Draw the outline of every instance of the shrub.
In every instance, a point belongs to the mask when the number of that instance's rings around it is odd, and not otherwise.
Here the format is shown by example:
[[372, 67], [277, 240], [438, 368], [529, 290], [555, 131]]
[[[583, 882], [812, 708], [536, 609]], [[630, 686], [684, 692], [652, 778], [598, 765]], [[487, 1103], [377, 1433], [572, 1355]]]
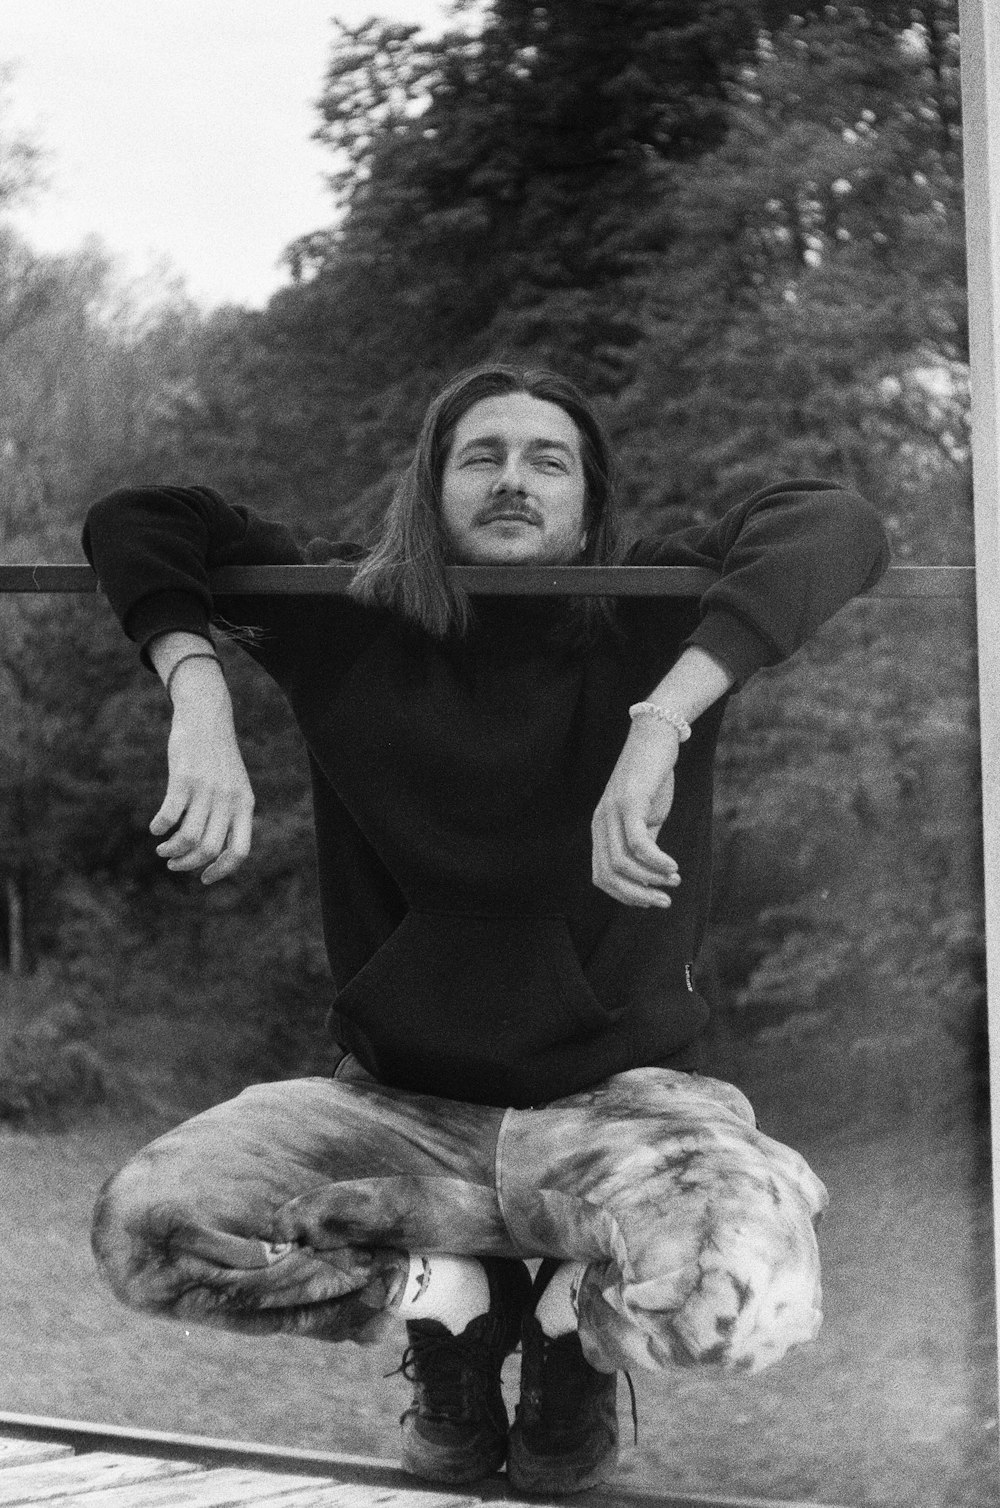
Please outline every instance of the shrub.
[[65, 1120], [66, 1115], [105, 1100], [109, 1079], [103, 1062], [84, 1036], [85, 1017], [78, 1007], [60, 996], [53, 980], [41, 975], [25, 979], [13, 978], [0, 982], [0, 1122], [18, 1125]]

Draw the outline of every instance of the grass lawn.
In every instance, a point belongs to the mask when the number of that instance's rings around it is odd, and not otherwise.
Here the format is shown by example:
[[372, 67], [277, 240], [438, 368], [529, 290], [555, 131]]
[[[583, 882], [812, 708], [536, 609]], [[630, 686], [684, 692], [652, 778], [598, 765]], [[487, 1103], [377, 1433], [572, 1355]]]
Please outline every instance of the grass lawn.
[[[996, 1359], [987, 1174], [968, 1127], [922, 1127], [912, 1120], [877, 1135], [840, 1134], [798, 1144], [830, 1187], [831, 1209], [822, 1233], [827, 1320], [820, 1341], [755, 1379], [678, 1374], [638, 1377], [639, 1445], [626, 1450], [622, 1485], [812, 1498], [820, 1502], [899, 1508], [990, 1508], [998, 1502]], [[67, 1133], [0, 1133], [6, 1227], [0, 1262], [4, 1354], [0, 1408], [392, 1457], [399, 1413], [409, 1397], [404, 1380], [382, 1376], [399, 1364], [399, 1346], [369, 1349], [194, 1331], [128, 1314], [117, 1306], [95, 1279], [88, 1243], [89, 1209], [102, 1179], [160, 1127], [95, 1118]]]

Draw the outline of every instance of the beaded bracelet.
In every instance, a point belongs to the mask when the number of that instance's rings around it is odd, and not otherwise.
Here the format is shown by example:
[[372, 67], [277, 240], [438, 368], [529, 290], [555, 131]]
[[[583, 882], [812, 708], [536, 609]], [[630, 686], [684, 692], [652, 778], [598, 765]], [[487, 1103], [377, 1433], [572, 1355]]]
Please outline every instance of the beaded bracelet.
[[679, 742], [684, 743], [691, 735], [691, 727], [680, 714], [653, 702], [643, 701], [629, 706], [629, 716], [633, 721], [642, 716], [665, 723], [677, 733]]
[[171, 669], [164, 684], [169, 697], [172, 681], [179, 668], [187, 661], [195, 659], [210, 659], [221, 666], [221, 662], [215, 653], [207, 651], [197, 651], [184, 654], [177, 661]]

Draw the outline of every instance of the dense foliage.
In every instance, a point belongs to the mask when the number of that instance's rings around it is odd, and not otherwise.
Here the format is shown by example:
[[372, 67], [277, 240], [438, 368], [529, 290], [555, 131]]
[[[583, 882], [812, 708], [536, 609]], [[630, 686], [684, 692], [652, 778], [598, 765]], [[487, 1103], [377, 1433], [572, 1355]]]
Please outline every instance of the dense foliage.
[[[72, 558], [85, 504], [123, 479], [204, 480], [311, 533], [362, 535], [376, 522], [429, 395], [456, 368], [488, 354], [557, 365], [597, 396], [622, 456], [622, 495], [635, 530], [712, 516], [762, 481], [806, 472], [846, 478], [881, 508], [900, 559], [967, 564], [972, 559], [956, 5], [953, 0], [795, 6], [767, 0], [496, 0], [474, 11], [459, 4], [445, 38], [375, 21], [340, 30], [319, 104], [318, 136], [330, 146], [336, 222], [290, 247], [287, 285], [260, 313], [228, 308], [200, 318], [175, 295], [138, 317], [97, 255], [42, 260], [7, 233], [0, 242], [0, 391], [5, 559]], [[803, 1094], [839, 1117], [957, 1096], [981, 1056], [983, 994], [973, 636], [969, 614], [953, 604], [852, 606], [791, 664], [758, 679], [729, 709], [720, 766], [716, 922], [702, 970], [716, 1005], [715, 1066], [768, 1095]], [[0, 696], [7, 739], [0, 774], [0, 943], [9, 1001], [44, 987], [154, 1098], [219, 1093], [246, 1075], [288, 1072], [323, 1061], [324, 970], [312, 884], [311, 834], [302, 759], [273, 690], [234, 654], [231, 668], [259, 810], [255, 860], [214, 892], [158, 871], [145, 830], [163, 780], [164, 704], [157, 684], [136, 669], [99, 603], [44, 599], [3, 603]]]

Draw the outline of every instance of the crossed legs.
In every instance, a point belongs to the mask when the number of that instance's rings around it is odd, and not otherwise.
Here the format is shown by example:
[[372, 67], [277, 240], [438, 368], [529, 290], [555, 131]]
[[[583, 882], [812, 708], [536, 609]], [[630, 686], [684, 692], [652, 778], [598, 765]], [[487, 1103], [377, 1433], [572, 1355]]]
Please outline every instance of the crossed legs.
[[376, 1341], [391, 1323], [412, 1251], [507, 1257], [545, 1256], [588, 1263], [579, 1294], [579, 1337], [590, 1362], [600, 1369], [699, 1363], [757, 1370], [816, 1333], [820, 1324], [818, 1259], [813, 1229], [826, 1200], [823, 1187], [797, 1154], [757, 1132], [745, 1097], [718, 1081], [661, 1069], [631, 1070], [587, 1091], [533, 1110], [509, 1111], [415, 1095], [381, 1086], [353, 1065], [347, 1077], [259, 1084], [154, 1141], [104, 1187], [95, 1212], [94, 1247], [100, 1267], [119, 1298], [134, 1307], [182, 1319], [260, 1333], [282, 1331], [329, 1340]]

